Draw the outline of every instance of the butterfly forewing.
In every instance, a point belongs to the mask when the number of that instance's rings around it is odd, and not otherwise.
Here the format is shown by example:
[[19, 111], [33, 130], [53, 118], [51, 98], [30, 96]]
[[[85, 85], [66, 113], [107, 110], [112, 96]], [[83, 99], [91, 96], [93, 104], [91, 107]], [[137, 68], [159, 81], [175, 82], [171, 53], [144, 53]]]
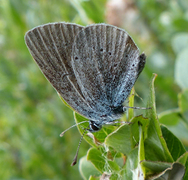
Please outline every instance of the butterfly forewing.
[[27, 45], [29, 49], [31, 54], [43, 73], [57, 91], [70, 106], [79, 113], [83, 115], [88, 118], [95, 116], [98, 113], [95, 113], [85, 100], [83, 95], [78, 84], [71, 64], [71, 60], [72, 48], [75, 37], [78, 33], [78, 32], [84, 28], [75, 24], [63, 23], [53, 23], [37, 27], [31, 30], [26, 34], [25, 39]]

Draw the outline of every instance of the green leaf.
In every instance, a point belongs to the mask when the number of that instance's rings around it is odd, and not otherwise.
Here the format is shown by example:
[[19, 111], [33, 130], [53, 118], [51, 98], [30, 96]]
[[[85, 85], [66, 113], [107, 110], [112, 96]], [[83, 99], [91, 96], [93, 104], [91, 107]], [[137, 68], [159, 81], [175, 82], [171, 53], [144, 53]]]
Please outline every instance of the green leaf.
[[129, 180], [133, 179], [137, 179], [138, 175], [138, 148], [134, 148], [127, 156], [127, 158], [124, 170], [121, 171], [122, 178], [120, 179], [129, 179], [127, 180], [131, 179]]
[[180, 108], [180, 110], [182, 113], [184, 117], [185, 119], [186, 117], [186, 122], [188, 125], [188, 89], [183, 90], [181, 93], [178, 94], [178, 104]]
[[186, 48], [180, 52], [177, 57], [175, 67], [175, 79], [178, 84], [182, 89], [187, 88], [188, 88], [188, 82], [186, 77], [188, 77], [188, 48]]
[[138, 123], [139, 121], [142, 125], [144, 129], [145, 129], [149, 121], [141, 116], [136, 116], [138, 117], [133, 118], [131, 122], [123, 125], [121, 126], [116, 130], [110, 134], [109, 134], [105, 140], [105, 144], [112, 147], [118, 152], [120, 152], [127, 155], [138, 143], [139, 139], [139, 130]]
[[[186, 162], [188, 158], [188, 152], [185, 152], [184, 154], [178, 158], [177, 162], [181, 163], [182, 165], [186, 165]], [[187, 167], [186, 167], [187, 168]], [[187, 170], [188, 170], [188, 169]]]
[[185, 165], [186, 169], [186, 171], [184, 176], [184, 180], [187, 180], [188, 178], [188, 157]]
[[131, 132], [130, 124], [125, 124], [121, 126], [118, 129], [108, 136], [105, 140], [105, 144], [114, 148], [116, 151], [121, 152], [125, 154], [128, 154], [132, 149], [132, 142], [131, 137], [132, 139]]
[[149, 120], [141, 115], [139, 116], [137, 116], [132, 119], [130, 123], [131, 123], [131, 133], [132, 137], [133, 147], [139, 142], [139, 138], [140, 136], [139, 134], [140, 132], [139, 128], [141, 125], [142, 129], [143, 140], [145, 140], [147, 136], [147, 129], [149, 124]]
[[105, 154], [105, 152], [102, 152], [102, 151], [95, 148], [90, 148], [87, 154], [87, 160], [92, 162], [92, 163], [99, 172], [104, 173], [102, 172], [107, 172], [107, 173], [112, 175], [112, 177], [117, 175], [114, 175], [119, 172], [120, 168], [119, 167], [115, 161], [108, 160]]
[[87, 160], [92, 162], [92, 163], [98, 171], [102, 173], [106, 170], [105, 167], [106, 162], [105, 157], [101, 154], [103, 153], [95, 148], [90, 148], [87, 153]]
[[186, 123], [185, 125], [185, 123], [182, 119], [181, 122], [180, 120], [176, 126], [168, 126], [168, 129], [176, 136], [180, 139], [181, 139], [181, 140], [184, 144], [188, 144], [188, 128]]
[[159, 122], [166, 125], [170, 126], [174, 126], [177, 125], [177, 124], [181, 118], [180, 110], [178, 107], [177, 109], [173, 109], [165, 111], [159, 114], [158, 119], [159, 117]]
[[83, 180], [88, 180], [91, 175], [94, 176], [94, 175], [97, 176], [101, 175], [99, 171], [97, 171], [97, 170], [90, 161], [87, 161], [87, 156], [85, 156], [81, 158], [79, 162], [79, 169], [81, 176], [85, 179]]
[[186, 151], [184, 147], [178, 138], [169, 131], [165, 126], [161, 125], [161, 128], [163, 136], [166, 142], [168, 148], [175, 162], [181, 155], [183, 155]]
[[145, 160], [141, 162], [142, 166], [144, 166], [146, 170], [148, 176], [149, 175], [150, 175], [162, 172], [163, 171], [170, 167], [171, 167], [171, 163], [164, 162], [154, 161], [147, 161]]
[[155, 176], [149, 178], [152, 180], [182, 180], [183, 177], [185, 172], [185, 167], [181, 164], [177, 163], [173, 163], [175, 164], [172, 164], [172, 166], [168, 168], [164, 171]]
[[[178, 163], [176, 163], [170, 164], [172, 163], [159, 162], [143, 161], [142, 164], [146, 168], [147, 172], [147, 178], [151, 180], [182, 180], [182, 178], [185, 172], [185, 168], [182, 164]], [[154, 174], [156, 175], [153, 175]]]
[[152, 82], [150, 88], [150, 94], [148, 103], [148, 107], [151, 107], [151, 109], [148, 109], [146, 112], [147, 119], [148, 117], [150, 121], [148, 129], [147, 138], [145, 141], [145, 154], [146, 160], [157, 161], [173, 162], [173, 159], [168, 149], [165, 141], [162, 136], [162, 134], [159, 123], [158, 118], [156, 112], [155, 100], [154, 81], [157, 76], [158, 75], [154, 74], [152, 80]]

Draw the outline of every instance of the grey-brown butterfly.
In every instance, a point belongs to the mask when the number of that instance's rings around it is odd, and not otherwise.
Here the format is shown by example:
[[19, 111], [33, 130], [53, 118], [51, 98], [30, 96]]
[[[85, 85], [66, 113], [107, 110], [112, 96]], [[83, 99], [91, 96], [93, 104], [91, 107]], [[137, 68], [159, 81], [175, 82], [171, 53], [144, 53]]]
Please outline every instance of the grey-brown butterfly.
[[143, 52], [140, 56], [138, 48], [126, 31], [115, 26], [104, 24], [95, 24], [84, 27], [76, 24], [63, 22], [61, 23], [51, 23], [39, 26], [27, 32], [25, 36], [25, 40], [31, 54], [45, 76], [56, 90], [62, 97], [75, 111], [89, 119], [90, 128], [88, 130], [92, 132], [100, 130], [102, 125], [111, 123], [120, 118], [126, 109], [127, 108], [122, 105], [128, 96], [139, 75], [144, 68], [146, 56]]

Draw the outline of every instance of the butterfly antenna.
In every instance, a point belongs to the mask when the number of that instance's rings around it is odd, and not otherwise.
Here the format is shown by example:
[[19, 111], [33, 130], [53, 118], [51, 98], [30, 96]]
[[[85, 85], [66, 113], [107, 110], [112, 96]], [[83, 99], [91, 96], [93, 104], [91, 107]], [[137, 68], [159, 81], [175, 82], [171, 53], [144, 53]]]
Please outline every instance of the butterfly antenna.
[[87, 121], [83, 121], [81, 122], [80, 122], [76, 124], [73, 125], [64, 131], [60, 134], [60, 137], [63, 137], [65, 133], [66, 132], [72, 128], [83, 123], [89, 122]]
[[147, 109], [151, 109], [151, 107], [147, 108], [141, 107], [135, 107], [123, 106], [123, 111], [126, 111], [127, 108], [138, 109], [143, 109], [143, 110]]
[[80, 146], [84, 136], [89, 127], [89, 125], [84, 131], [80, 139], [76, 153], [76, 154], [71, 165], [72, 166], [74, 166], [77, 162], [78, 155]]

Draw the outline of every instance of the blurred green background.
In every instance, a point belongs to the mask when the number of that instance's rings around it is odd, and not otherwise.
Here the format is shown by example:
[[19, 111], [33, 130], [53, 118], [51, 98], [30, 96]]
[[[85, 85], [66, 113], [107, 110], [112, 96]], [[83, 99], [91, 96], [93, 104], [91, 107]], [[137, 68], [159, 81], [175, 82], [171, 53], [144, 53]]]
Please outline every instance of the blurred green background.
[[[64, 137], [60, 139], [59, 135], [62, 131], [74, 124], [73, 114], [71, 110], [64, 105], [58, 96], [56, 92], [42, 74], [32, 58], [24, 42], [24, 36], [27, 30], [39, 25], [51, 22], [59, 22], [64, 21], [77, 23], [83, 25], [94, 23], [107, 23], [115, 25], [125, 29], [133, 38], [141, 51], [144, 51], [147, 56], [147, 63], [135, 86], [136, 91], [143, 101], [137, 98], [134, 106], [145, 106], [149, 89], [149, 83], [152, 73], [157, 73], [158, 77], [155, 84], [156, 90], [156, 98], [157, 112], [160, 113], [165, 111], [178, 108], [178, 93], [185, 91], [188, 87], [188, 11], [188, 1], [184, 0], [149, 1], [141, 0], [128, 1], [122, 0], [117, 1], [113, 0], [109, 1], [103, 0], [37, 0], [0, 0], [0, 179], [5, 180], [21, 180], [25, 179], [46, 180], [67, 180], [82, 179], [79, 173], [78, 165], [71, 167], [70, 165], [73, 159], [80, 137], [76, 128], [72, 129], [66, 133]], [[178, 126], [169, 126], [178, 137], [183, 137], [182, 141], [187, 148], [188, 142], [187, 126], [188, 119], [184, 119], [185, 123], [183, 132]], [[79, 157], [85, 156], [90, 145], [83, 141], [80, 150]], [[138, 114], [143, 112], [138, 109]]]

